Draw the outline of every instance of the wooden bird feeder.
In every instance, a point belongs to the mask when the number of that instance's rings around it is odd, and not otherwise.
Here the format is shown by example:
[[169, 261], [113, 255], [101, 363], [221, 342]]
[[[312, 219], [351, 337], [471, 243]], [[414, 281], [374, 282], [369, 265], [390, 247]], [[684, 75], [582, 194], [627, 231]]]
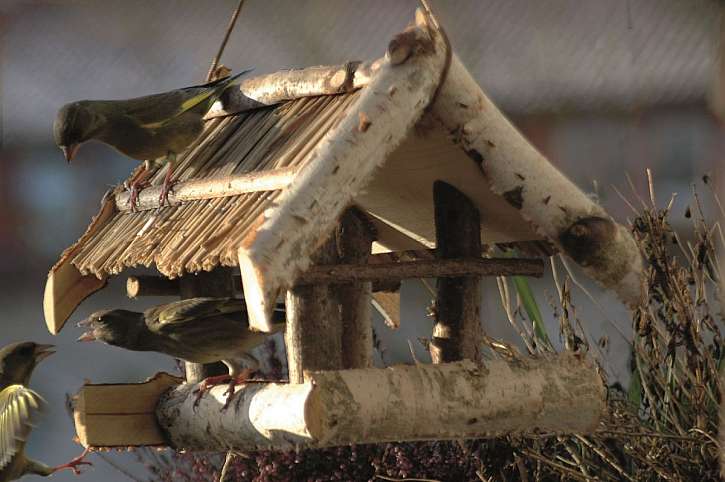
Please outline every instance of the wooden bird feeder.
[[[110, 192], [84, 235], [64, 252], [49, 274], [44, 301], [47, 329], [57, 334], [82, 300], [105, 286], [107, 279], [135, 266], [155, 267], [161, 276], [129, 278], [128, 295], [229, 296], [243, 293], [252, 327], [269, 332], [271, 311], [284, 298], [288, 317], [285, 335], [290, 383], [254, 383], [238, 388], [234, 403], [220, 415], [223, 387], [214, 388], [194, 413], [191, 391], [203, 372], [188, 365], [186, 383], [152, 381], [137, 385], [88, 385], [81, 391], [75, 413], [80, 439], [87, 446], [166, 445], [194, 450], [314, 447], [395, 440], [455, 439], [537, 431], [546, 433], [585, 432], [595, 429], [605, 404], [604, 385], [592, 362], [568, 354], [529, 363], [480, 362], [480, 276], [542, 275], [542, 259], [492, 259], [484, 256], [493, 243], [515, 243], [527, 253], [563, 253], [628, 304], [640, 297], [641, 259], [631, 234], [547, 161], [510, 123], [476, 83], [451, 48], [441, 28], [430, 14], [419, 10], [413, 24], [392, 39], [383, 59], [280, 72], [246, 80], [223, 98], [223, 107], [211, 112], [203, 135], [178, 159], [177, 183], [167, 206], [159, 207], [158, 193], [164, 172], [157, 172], [139, 198], [138, 210], [132, 211], [122, 187]], [[401, 279], [437, 277], [436, 323], [430, 344], [434, 364], [377, 369], [372, 367], [371, 301], [394, 327], [400, 323], [398, 289]], [[104, 425], [128, 413], [127, 400], [144, 400], [137, 418], [144, 429], [104, 433]]]

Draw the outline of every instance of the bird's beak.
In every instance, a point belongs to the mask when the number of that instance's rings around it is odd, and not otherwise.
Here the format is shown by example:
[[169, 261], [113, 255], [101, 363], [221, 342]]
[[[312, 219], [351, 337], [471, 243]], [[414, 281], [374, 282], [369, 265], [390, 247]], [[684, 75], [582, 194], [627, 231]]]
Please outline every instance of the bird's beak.
[[87, 331], [77, 338], [78, 343], [79, 342], [89, 342], [96, 341], [96, 337], [94, 335], [92, 330], [88, 330], [90, 331]]
[[61, 150], [62, 150], [66, 160], [69, 164], [72, 161], [76, 154], [80, 146], [79, 144], [72, 144], [69, 146], [61, 146]]
[[53, 349], [55, 345], [46, 344], [41, 345], [36, 345], [34, 355], [36, 363], [38, 363], [49, 356], [55, 353]]

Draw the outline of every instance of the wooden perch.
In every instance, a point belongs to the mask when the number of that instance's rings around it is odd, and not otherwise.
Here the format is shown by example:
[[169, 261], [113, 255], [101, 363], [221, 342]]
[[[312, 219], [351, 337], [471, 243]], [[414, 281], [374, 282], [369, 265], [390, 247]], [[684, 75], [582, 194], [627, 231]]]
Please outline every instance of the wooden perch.
[[[288, 186], [294, 178], [297, 172], [296, 166], [216, 178], [197, 179], [178, 183], [174, 185], [168, 196], [168, 202], [164, 205], [173, 206], [189, 201], [209, 199], [239, 195], [244, 193], [279, 190]], [[137, 211], [152, 210], [160, 207], [159, 197], [161, 192], [162, 185], [147, 188], [141, 191], [138, 196]], [[128, 190], [115, 194], [115, 203], [117, 211], [131, 211], [130, 196]]]
[[380, 67], [380, 61], [366, 62], [359, 62], [353, 61], [342, 65], [334, 66], [321, 66], [299, 69], [285, 70], [265, 75], [249, 78], [242, 81], [238, 88], [230, 89], [223, 95], [219, 107], [215, 106], [205, 117], [210, 118], [238, 113], [257, 108], [276, 104], [285, 101], [304, 97], [340, 94], [358, 89], [368, 84], [374, 74]]
[[622, 300], [632, 306], [640, 300], [642, 276], [642, 260], [637, 246], [627, 228], [613, 221], [606, 212], [560, 172], [522, 136], [485, 94], [454, 53], [447, 74], [430, 113], [441, 122], [452, 138], [480, 168], [494, 193], [502, 197], [543, 235], [582, 267], [587, 274], [608, 288], [614, 289]]
[[268, 384], [252, 383], [237, 389], [234, 399], [227, 410], [219, 411], [225, 401], [224, 386], [214, 387], [194, 410], [194, 386], [182, 385], [163, 396], [157, 407], [158, 421], [165, 431], [171, 446], [177, 449], [216, 451], [231, 449], [246, 451], [265, 449], [289, 450], [298, 447], [321, 447], [394, 441], [433, 440], [493, 437], [509, 434], [571, 433], [584, 434], [594, 431], [605, 408], [606, 389], [594, 363], [568, 353], [548, 359], [538, 359], [509, 363], [499, 360], [490, 361], [485, 368], [468, 360], [449, 364], [404, 366], [376, 369], [311, 372], [302, 384]]
[[[481, 298], [480, 277], [471, 275], [458, 277], [438, 277], [437, 282], [437, 290], [434, 315], [436, 321], [430, 346], [431, 357], [434, 363], [440, 363], [460, 360], [465, 358], [479, 362], [482, 339], [480, 312]], [[438, 181], [433, 184], [435, 215], [436, 237], [436, 256], [440, 261], [463, 256], [473, 257], [481, 254], [480, 223], [480, 215], [473, 203], [462, 193], [447, 183]]]
[[179, 279], [169, 279], [161, 276], [145, 275], [129, 276], [126, 282], [126, 293], [128, 297], [133, 299], [138, 297], [153, 296], [178, 296], [180, 292]]
[[163, 393], [171, 387], [181, 383], [181, 379], [165, 373], [160, 373], [145, 382], [133, 384], [85, 384], [74, 400], [74, 419], [77, 436], [84, 447], [126, 447], [130, 445], [166, 445], [165, 438], [157, 423], [155, 413], [156, 404]]

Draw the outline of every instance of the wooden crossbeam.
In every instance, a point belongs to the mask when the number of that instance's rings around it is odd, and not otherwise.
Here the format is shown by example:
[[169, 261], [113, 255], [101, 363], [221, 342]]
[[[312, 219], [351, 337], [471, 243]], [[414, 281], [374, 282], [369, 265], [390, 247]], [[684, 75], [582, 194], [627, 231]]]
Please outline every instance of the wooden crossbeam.
[[[421, 260], [367, 264], [348, 264], [312, 266], [296, 280], [296, 285], [307, 285], [320, 283], [341, 284], [369, 281], [373, 281], [373, 291], [390, 292], [390, 285], [386, 281], [399, 281], [405, 279], [468, 276], [518, 276], [543, 277], [544, 263], [541, 259], [481, 258], [455, 258], [442, 260]], [[127, 295], [132, 298], [143, 296], [177, 296], [179, 292], [178, 283], [159, 276], [143, 276], [129, 276], [126, 286]], [[241, 281], [239, 275], [233, 277], [235, 285], [240, 285]]]

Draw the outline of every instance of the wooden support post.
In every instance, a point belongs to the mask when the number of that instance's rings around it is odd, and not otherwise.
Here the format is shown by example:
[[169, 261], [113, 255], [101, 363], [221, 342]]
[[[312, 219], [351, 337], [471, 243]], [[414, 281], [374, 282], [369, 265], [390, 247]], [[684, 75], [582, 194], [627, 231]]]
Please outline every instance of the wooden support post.
[[[340, 307], [342, 327], [342, 368], [368, 368], [373, 366], [373, 340], [371, 310], [372, 283], [368, 281], [341, 285], [336, 287]], [[363, 213], [356, 208], [350, 208], [342, 215], [337, 235], [337, 245], [341, 262], [353, 264], [365, 264], [371, 253], [372, 243], [374, 236], [371, 230], [371, 225]]]
[[[182, 299], [204, 296], [221, 297], [231, 296], [233, 292], [231, 268], [218, 268], [210, 272], [202, 272], [195, 274], [187, 274], [179, 279], [179, 285], [180, 295]], [[204, 364], [200, 364], [185, 362], [186, 379], [188, 383], [197, 383], [207, 377], [211, 376], [224, 374], [228, 372], [228, 368], [222, 363]]]
[[[480, 359], [482, 332], [480, 322], [480, 276], [463, 276], [455, 278], [438, 278], [435, 317], [436, 322], [430, 347], [431, 355], [434, 363], [452, 362], [466, 358], [475, 361]], [[441, 259], [464, 257], [480, 257], [481, 250], [480, 229], [480, 215], [473, 203], [462, 193], [452, 186], [442, 181], [436, 181], [433, 186], [436, 235], [436, 258]]]
[[[289, 376], [290, 383], [304, 383], [304, 370], [330, 370], [342, 368], [342, 354], [341, 345], [342, 335], [339, 303], [329, 284], [296, 286], [287, 291], [286, 302], [287, 325], [285, 332], [285, 341], [287, 352]], [[334, 264], [338, 258], [335, 235], [333, 234], [320, 248], [312, 260], [319, 264]]]

